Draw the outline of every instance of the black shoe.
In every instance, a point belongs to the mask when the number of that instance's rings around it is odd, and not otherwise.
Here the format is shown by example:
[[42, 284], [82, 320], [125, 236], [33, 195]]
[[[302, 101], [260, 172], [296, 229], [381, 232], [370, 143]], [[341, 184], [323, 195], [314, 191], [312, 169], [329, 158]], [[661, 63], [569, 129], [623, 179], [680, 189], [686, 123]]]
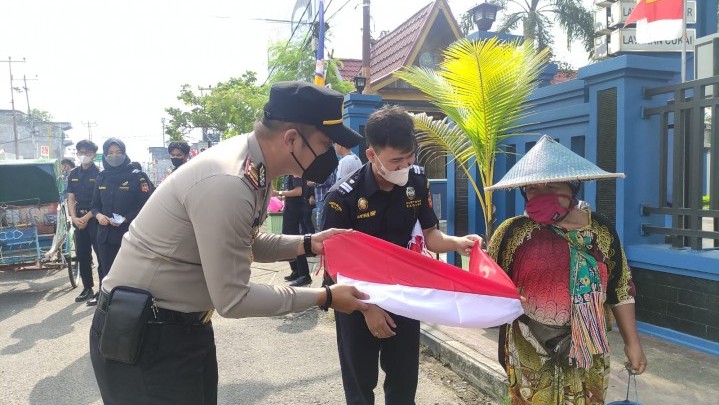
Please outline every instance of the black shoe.
[[98, 302], [99, 293], [96, 293], [91, 299], [86, 302], [86, 305], [89, 306], [95, 306], [99, 303]]
[[309, 275], [305, 275], [305, 276], [298, 277], [295, 281], [290, 284], [290, 286], [295, 287], [305, 286], [311, 284], [312, 280], [310, 276]]
[[293, 272], [289, 275], [284, 277], [284, 280], [287, 281], [293, 281], [299, 278], [300, 277], [298, 273], [294, 272]]
[[84, 288], [80, 295], [79, 296], [75, 298], [75, 302], [80, 302], [85, 301], [94, 296], [94, 292], [92, 288]]

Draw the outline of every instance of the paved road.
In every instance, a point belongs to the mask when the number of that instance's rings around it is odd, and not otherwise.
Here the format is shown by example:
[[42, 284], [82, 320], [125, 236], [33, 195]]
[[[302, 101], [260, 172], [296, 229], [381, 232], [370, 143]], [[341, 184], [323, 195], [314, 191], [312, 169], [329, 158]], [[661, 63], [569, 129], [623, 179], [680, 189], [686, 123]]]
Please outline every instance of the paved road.
[[[87, 337], [93, 309], [73, 302], [80, 290], [71, 290], [63, 270], [28, 270], [18, 272], [0, 271], [0, 396], [2, 404], [101, 404], [89, 359]], [[342, 404], [343, 398], [332, 315], [313, 309], [302, 313], [278, 317], [234, 320], [215, 317], [214, 322], [216, 333], [220, 368], [219, 399], [220, 404]], [[476, 391], [432, 358], [423, 357], [417, 404], [484, 404], [488, 402], [477, 396]], [[288, 273], [288, 265], [282, 263], [257, 266], [253, 273], [253, 280], [257, 282], [285, 284], [280, 278]], [[383, 404], [381, 389], [377, 404]]]

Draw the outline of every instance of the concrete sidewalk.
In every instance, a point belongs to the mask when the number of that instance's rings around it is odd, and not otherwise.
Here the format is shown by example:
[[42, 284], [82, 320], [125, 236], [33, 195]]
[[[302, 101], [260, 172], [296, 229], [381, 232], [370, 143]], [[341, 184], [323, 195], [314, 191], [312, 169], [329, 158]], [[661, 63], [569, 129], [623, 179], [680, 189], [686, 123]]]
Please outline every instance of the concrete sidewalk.
[[[716, 404], [719, 397], [719, 358], [680, 346], [646, 335], [641, 335], [642, 344], [648, 360], [648, 370], [637, 378], [638, 395], [640, 402], [646, 405], [659, 404], [684, 405]], [[506, 392], [506, 376], [503, 369], [497, 362], [497, 344], [498, 328], [486, 329], [468, 329], [429, 324], [422, 324], [422, 343], [426, 346], [439, 358], [481, 391], [494, 397], [500, 405]], [[625, 358], [621, 336], [616, 329], [608, 333], [612, 350], [610, 379], [606, 402], [626, 399], [627, 374], [623, 366]], [[634, 399], [634, 388], [633, 383], [629, 399]]]

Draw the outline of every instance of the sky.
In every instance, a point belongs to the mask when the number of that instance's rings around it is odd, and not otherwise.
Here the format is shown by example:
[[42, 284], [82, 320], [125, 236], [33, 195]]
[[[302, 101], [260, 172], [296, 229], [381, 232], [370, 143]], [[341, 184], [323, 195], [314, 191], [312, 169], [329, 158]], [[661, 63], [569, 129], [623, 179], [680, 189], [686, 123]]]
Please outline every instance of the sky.
[[[55, 121], [70, 122], [73, 128], [67, 132], [74, 142], [87, 138], [91, 131], [93, 141], [101, 145], [109, 136], [125, 140], [131, 160], [148, 161], [148, 146], [162, 146], [162, 118], [168, 118], [164, 109], [182, 105], [176, 98], [183, 84], [190, 84], [193, 89], [215, 85], [252, 69], [262, 81], [267, 77], [267, 48], [270, 43], [288, 39], [291, 33], [290, 24], [265, 21], [269, 19], [289, 20], [296, 0], [265, 0], [261, 2], [233, 0], [149, 0], [100, 1], [94, 0], [24, 0], [3, 2], [0, 18], [0, 60], [26, 60], [12, 65], [13, 87], [23, 87], [22, 78], [26, 76], [30, 108], [49, 111]], [[326, 48], [341, 58], [361, 58], [362, 24], [362, 0], [325, 0], [329, 26]], [[393, 30], [431, 0], [373, 0], [371, 4], [372, 32], [375, 37], [383, 30]], [[562, 34], [558, 33], [554, 37], [558, 58], [578, 67], [588, 64], [587, 55], [579, 43], [568, 53]], [[0, 109], [11, 109], [10, 80], [7, 63], [0, 63]], [[447, 0], [456, 18], [479, 0]], [[26, 94], [15, 92], [15, 108], [21, 111], [27, 111]], [[589, 6], [593, 0], [582, 0]]]

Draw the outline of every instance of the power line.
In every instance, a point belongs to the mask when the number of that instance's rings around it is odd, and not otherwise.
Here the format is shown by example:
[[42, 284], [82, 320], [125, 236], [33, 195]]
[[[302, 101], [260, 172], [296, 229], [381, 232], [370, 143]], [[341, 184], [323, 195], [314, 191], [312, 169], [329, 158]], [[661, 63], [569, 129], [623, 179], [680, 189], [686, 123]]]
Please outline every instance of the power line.
[[[294, 28], [282, 52], [285, 52], [289, 46], [297, 30], [301, 24], [297, 24]], [[265, 85], [273, 73], [276, 68], [275, 64], [271, 69], [268, 75], [263, 83], [263, 85]], [[299, 20], [301, 21], [304, 16], [307, 12], [312, 2], [308, 2]]]

